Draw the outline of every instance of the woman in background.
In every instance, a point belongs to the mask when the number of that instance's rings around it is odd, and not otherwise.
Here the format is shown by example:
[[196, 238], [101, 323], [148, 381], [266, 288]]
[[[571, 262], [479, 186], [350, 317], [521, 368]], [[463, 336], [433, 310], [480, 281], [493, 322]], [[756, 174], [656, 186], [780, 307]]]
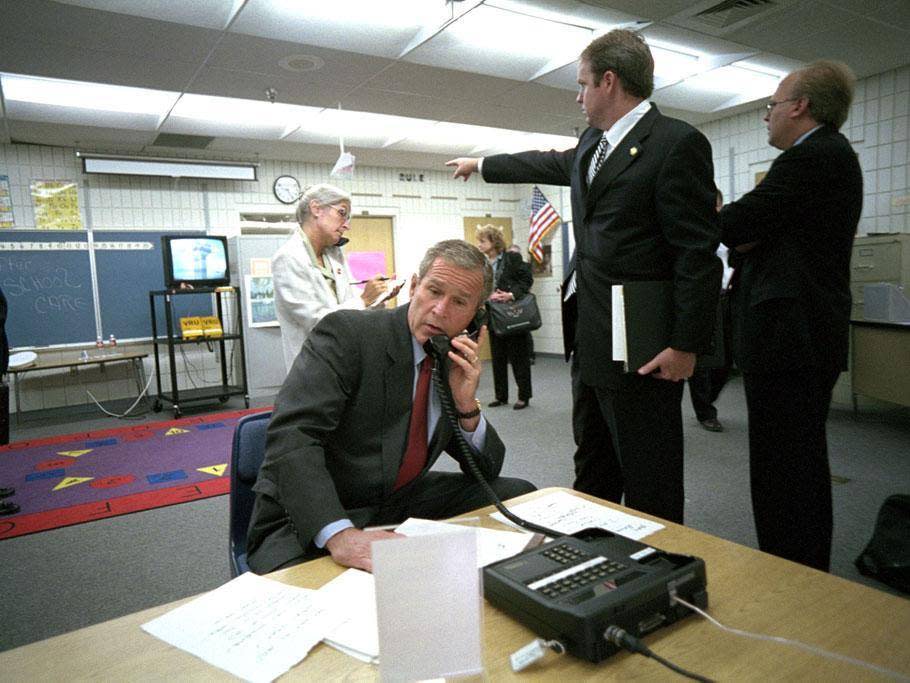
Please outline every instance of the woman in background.
[[350, 227], [351, 200], [349, 194], [339, 188], [326, 184], [316, 184], [305, 189], [299, 201], [296, 212], [299, 228], [272, 258], [272, 271], [277, 315], [281, 331], [283, 352], [286, 368], [290, 369], [310, 331], [322, 317], [333, 311], [343, 309], [361, 309], [375, 302], [385, 291], [385, 283], [378, 275], [367, 282], [362, 293], [352, 286], [352, 277], [339, 242]]
[[[492, 358], [495, 399], [489, 406], [497, 407], [508, 403], [509, 386], [508, 379], [508, 364], [511, 363], [514, 377], [518, 388], [518, 399], [512, 409], [519, 410], [526, 408], [532, 395], [530, 358], [531, 348], [531, 332], [499, 337], [488, 327]], [[524, 263], [520, 255], [507, 251], [501, 231], [493, 225], [485, 225], [477, 229], [477, 245], [491, 263], [494, 275], [494, 290], [488, 301], [502, 302], [520, 299], [528, 293], [533, 283], [533, 278], [530, 267]]]

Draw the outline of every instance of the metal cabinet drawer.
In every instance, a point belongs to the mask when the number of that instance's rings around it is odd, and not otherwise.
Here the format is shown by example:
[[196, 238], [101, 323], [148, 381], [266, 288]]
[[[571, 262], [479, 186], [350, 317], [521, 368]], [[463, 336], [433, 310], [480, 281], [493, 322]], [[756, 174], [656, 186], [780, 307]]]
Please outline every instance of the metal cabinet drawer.
[[887, 243], [854, 245], [851, 262], [851, 280], [855, 282], [877, 282], [892, 281], [899, 282], [901, 277], [901, 242], [896, 241]]

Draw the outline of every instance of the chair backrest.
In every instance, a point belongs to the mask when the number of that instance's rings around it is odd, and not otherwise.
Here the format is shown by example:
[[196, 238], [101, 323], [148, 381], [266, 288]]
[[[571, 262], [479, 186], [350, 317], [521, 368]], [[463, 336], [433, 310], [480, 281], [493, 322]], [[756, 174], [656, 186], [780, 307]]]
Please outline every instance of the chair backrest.
[[252, 489], [265, 453], [266, 431], [271, 415], [270, 411], [243, 417], [236, 425], [232, 445], [230, 475], [231, 485], [229, 499], [230, 514], [229, 551], [232, 576], [237, 576], [249, 570], [246, 560], [246, 547], [247, 533], [255, 496]]

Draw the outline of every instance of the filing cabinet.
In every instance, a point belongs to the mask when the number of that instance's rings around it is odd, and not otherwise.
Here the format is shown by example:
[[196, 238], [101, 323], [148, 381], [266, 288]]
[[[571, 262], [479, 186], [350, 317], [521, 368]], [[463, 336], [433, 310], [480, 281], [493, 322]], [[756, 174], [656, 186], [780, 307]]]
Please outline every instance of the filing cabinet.
[[910, 235], [905, 234], [861, 236], [855, 238], [851, 261], [851, 291], [853, 304], [851, 318], [855, 320], [863, 320], [863, 289], [866, 284], [883, 282], [905, 287], [905, 292], [910, 292]]

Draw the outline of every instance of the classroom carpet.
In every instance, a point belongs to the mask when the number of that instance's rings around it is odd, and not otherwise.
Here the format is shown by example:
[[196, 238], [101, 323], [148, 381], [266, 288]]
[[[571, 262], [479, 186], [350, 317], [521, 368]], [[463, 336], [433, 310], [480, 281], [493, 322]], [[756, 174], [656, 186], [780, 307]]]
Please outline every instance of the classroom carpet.
[[0, 517], [0, 540], [80, 523], [226, 494], [230, 487], [229, 466], [234, 425], [245, 415], [269, 410], [260, 407], [145, 424], [23, 441], [0, 447], [0, 486], [16, 488], [15, 496], [9, 499], [21, 506], [18, 514]]

